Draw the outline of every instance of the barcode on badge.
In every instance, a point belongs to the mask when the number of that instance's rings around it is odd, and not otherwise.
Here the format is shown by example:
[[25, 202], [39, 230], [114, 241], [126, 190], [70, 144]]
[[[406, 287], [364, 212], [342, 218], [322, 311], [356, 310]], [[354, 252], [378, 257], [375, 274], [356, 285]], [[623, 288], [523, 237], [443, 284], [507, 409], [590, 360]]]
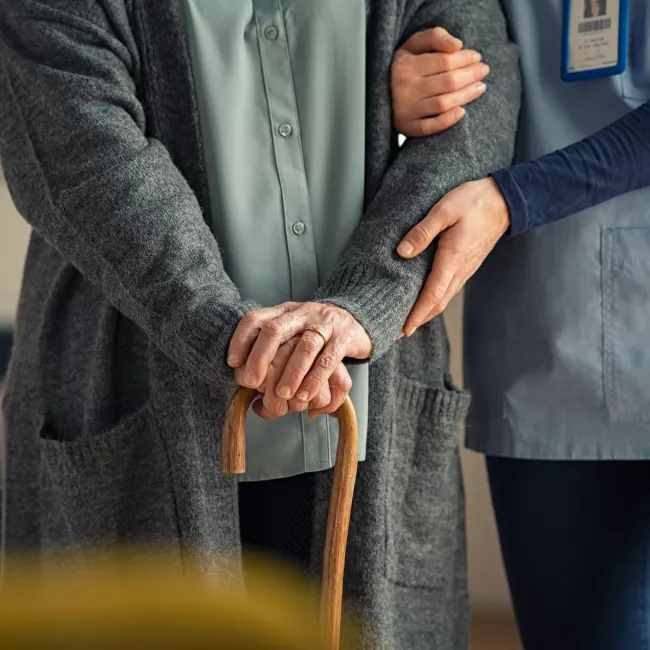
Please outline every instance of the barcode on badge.
[[602, 31], [610, 29], [612, 25], [612, 18], [605, 18], [603, 19], [580, 23], [578, 27], [578, 32], [582, 34], [586, 33]]

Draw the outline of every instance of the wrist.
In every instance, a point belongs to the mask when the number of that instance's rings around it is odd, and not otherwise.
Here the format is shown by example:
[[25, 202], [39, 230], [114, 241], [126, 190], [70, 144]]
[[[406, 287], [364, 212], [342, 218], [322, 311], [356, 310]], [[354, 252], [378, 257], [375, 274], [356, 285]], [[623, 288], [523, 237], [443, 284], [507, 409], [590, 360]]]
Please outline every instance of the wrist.
[[511, 237], [515, 236], [527, 231], [530, 227], [529, 223], [528, 204], [514, 173], [518, 166], [507, 168], [492, 173], [490, 177], [496, 184], [505, 200], [508, 207], [510, 218], [510, 225], [507, 235]]
[[508, 204], [496, 181], [491, 176], [483, 180], [488, 189], [490, 211], [502, 234], [504, 234], [511, 228], [511, 218]]

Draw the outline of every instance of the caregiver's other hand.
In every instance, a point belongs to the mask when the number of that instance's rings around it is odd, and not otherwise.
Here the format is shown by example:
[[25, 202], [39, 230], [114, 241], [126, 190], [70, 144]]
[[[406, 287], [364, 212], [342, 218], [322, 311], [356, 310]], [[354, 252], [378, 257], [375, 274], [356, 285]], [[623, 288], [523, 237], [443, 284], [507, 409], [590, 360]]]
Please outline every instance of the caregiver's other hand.
[[[281, 346], [270, 364], [265, 379], [257, 389], [262, 395], [261, 399], [256, 400], [253, 404], [253, 409], [259, 417], [269, 420], [281, 417], [292, 412], [301, 412], [307, 410], [310, 417], [315, 417], [327, 414], [334, 414], [345, 400], [353, 383], [346, 368], [342, 363], [337, 366], [327, 382], [323, 384], [319, 393], [309, 402], [303, 402], [294, 397], [290, 400], [280, 399], [276, 394], [277, 385], [293, 352], [300, 341], [301, 336], [297, 336]], [[244, 385], [245, 365], [235, 369], [235, 380], [240, 385]]]
[[489, 67], [481, 62], [481, 56], [477, 51], [463, 49], [463, 43], [440, 27], [414, 34], [394, 55], [391, 72], [391, 82], [394, 122], [396, 130], [407, 136], [416, 137], [436, 134], [453, 126], [464, 117], [466, 111], [462, 107], [480, 97], [487, 88], [482, 81], [489, 72]]
[[365, 329], [345, 310], [330, 304], [309, 303], [285, 303], [276, 307], [262, 309], [246, 314], [239, 323], [231, 340], [228, 356], [228, 364], [234, 368], [245, 367], [241, 381], [242, 385], [257, 389], [266, 378], [270, 365], [282, 345], [300, 334], [300, 339], [291, 353], [275, 391], [278, 398], [286, 401], [295, 398], [300, 402], [309, 403], [316, 397], [344, 358], [367, 359], [372, 353], [372, 343]]
[[470, 277], [475, 273], [510, 225], [510, 217], [507, 205], [498, 187], [491, 177], [481, 180], [466, 183], [451, 191], [438, 202], [424, 219], [407, 234], [398, 246], [397, 253], [408, 260], [422, 253], [437, 236], [438, 240], [431, 272], [419, 297], [405, 323], [403, 333], [409, 337], [418, 327], [442, 313], [449, 302], [461, 289]]

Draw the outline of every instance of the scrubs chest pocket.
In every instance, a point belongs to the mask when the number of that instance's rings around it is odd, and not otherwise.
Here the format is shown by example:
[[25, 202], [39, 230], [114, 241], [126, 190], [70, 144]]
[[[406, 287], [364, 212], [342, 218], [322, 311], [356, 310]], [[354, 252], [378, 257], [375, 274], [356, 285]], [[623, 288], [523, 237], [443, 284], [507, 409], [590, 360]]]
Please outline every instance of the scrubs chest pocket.
[[619, 423], [650, 423], [650, 228], [603, 229], [602, 236], [602, 257], [603, 361], [605, 397], [610, 420]]

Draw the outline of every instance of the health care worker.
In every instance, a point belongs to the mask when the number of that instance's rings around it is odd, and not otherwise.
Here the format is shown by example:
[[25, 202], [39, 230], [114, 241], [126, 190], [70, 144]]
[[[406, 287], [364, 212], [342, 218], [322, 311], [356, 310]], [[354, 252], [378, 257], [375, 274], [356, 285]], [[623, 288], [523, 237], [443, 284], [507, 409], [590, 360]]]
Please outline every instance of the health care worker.
[[[590, 0], [503, 0], [514, 36], [520, 45], [525, 85], [517, 158], [520, 164], [454, 190], [400, 244], [399, 253], [414, 258], [436, 239], [437, 251], [428, 283], [404, 327], [405, 335], [438, 314], [478, 267], [497, 241], [502, 239], [467, 288], [465, 343], [466, 378], [475, 398], [467, 433], [468, 447], [486, 454], [492, 494], [506, 567], [525, 650], [630, 650], [650, 647], [650, 189], [650, 143], [650, 3], [646, 0], [606, 0], [596, 13]], [[422, 135], [421, 125], [413, 120], [410, 135]], [[416, 64], [425, 75], [425, 54]]]

